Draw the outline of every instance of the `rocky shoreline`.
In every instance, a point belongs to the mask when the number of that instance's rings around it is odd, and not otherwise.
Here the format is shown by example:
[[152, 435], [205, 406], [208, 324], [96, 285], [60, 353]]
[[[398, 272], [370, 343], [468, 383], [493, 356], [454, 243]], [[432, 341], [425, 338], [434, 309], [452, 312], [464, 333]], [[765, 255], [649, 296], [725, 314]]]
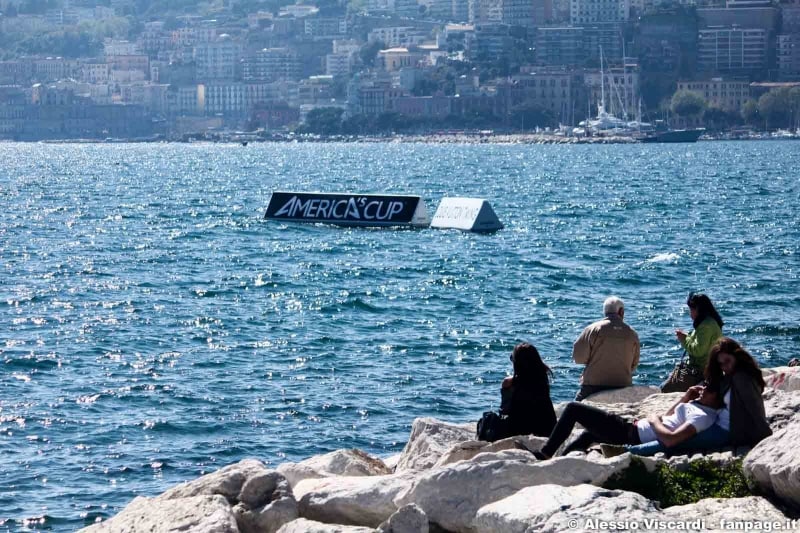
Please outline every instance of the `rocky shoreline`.
[[[88, 533], [184, 531], [218, 533], [356, 533], [377, 531], [387, 533], [463, 532], [467, 533], [637, 530], [642, 531], [751, 531], [800, 530], [800, 514], [800, 368], [781, 367], [763, 370], [768, 387], [763, 394], [767, 416], [774, 433], [752, 449], [731, 448], [704, 455], [634, 458], [628, 453], [607, 459], [594, 450], [540, 462], [527, 450], [519, 449], [512, 438], [492, 443], [474, 441], [475, 424], [453, 424], [429, 418], [416, 418], [404, 451], [390, 458], [380, 459], [359, 450], [340, 450], [269, 469], [258, 460], [248, 459], [174, 487], [154, 498], [137, 497], [113, 518], [81, 530]], [[608, 484], [633, 475], [637, 483], [663, 469], [685, 471], [701, 463], [731, 470], [745, 479], [751, 496], [708, 498], [684, 505], [665, 506], [636, 492], [607, 488]], [[665, 411], [681, 394], [661, 394], [651, 387], [634, 387], [597, 394], [588, 400], [620, 415], [637, 418]], [[521, 437], [526, 447], [537, 450], [544, 438]]]

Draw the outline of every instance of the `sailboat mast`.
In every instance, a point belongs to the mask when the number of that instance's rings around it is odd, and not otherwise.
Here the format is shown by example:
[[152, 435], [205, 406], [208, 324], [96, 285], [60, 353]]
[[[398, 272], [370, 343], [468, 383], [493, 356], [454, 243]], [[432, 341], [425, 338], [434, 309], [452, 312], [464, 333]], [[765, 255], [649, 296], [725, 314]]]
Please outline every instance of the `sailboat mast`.
[[[605, 111], [605, 101], [604, 80], [603, 55], [602, 44], [600, 47], [600, 63], [601, 85], [601, 102], [602, 110]], [[600, 115], [600, 110], [598, 110], [598, 115]]]
[[628, 103], [627, 80], [627, 67], [625, 45], [625, 40], [623, 35], [622, 40], [623, 56], [622, 58], [623, 66], [623, 117], [627, 122], [628, 118]]

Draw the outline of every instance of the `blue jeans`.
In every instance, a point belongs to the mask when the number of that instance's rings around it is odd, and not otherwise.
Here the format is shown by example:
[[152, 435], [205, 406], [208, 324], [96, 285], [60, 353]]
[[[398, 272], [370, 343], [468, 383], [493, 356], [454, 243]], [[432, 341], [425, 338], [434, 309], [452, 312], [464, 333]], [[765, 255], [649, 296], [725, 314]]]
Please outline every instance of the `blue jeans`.
[[672, 455], [684, 453], [692, 451], [704, 451], [721, 448], [727, 445], [730, 441], [730, 435], [729, 431], [722, 428], [719, 425], [715, 424], [709, 428], [695, 435], [689, 439], [673, 447], [668, 448], [658, 441], [653, 441], [637, 445], [630, 446], [626, 446], [626, 450], [635, 455], [648, 456], [652, 456], [659, 452], [663, 452]]

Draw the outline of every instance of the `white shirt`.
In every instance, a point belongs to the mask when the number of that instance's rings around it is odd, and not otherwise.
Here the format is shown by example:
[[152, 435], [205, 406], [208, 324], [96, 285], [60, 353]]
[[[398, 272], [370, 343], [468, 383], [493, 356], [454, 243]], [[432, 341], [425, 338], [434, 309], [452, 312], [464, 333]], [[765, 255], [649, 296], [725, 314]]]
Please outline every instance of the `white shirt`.
[[730, 388], [724, 396], [723, 400], [725, 405], [719, 412], [717, 423], [721, 428], [725, 430], [730, 431], [730, 401], [731, 393]]
[[[718, 412], [714, 409], [695, 402], [680, 403], [675, 409], [673, 415], [662, 417], [662, 424], [672, 432], [688, 421], [695, 428], [697, 433], [699, 433], [712, 426], [717, 419]], [[645, 419], [636, 422], [639, 437], [641, 442], [644, 443], [658, 440], [657, 436], [651, 424]]]

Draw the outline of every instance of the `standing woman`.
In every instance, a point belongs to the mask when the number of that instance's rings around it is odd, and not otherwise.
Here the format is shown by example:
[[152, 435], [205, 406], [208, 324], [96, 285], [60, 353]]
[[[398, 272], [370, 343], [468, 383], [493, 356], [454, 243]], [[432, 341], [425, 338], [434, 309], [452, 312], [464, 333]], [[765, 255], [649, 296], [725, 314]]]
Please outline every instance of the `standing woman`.
[[676, 336], [688, 356], [688, 361], [682, 361], [676, 368], [661, 388], [661, 392], [683, 392], [702, 381], [711, 348], [722, 336], [723, 321], [708, 296], [701, 293], [690, 293], [687, 302], [693, 322], [693, 330], [688, 334], [679, 328], [675, 332]]
[[513, 364], [514, 375], [503, 380], [501, 388], [501, 402], [500, 415], [506, 415], [503, 434], [500, 438], [521, 435], [549, 436], [557, 422], [550, 395], [550, 381], [553, 373], [542, 360], [538, 351], [532, 344], [522, 343], [515, 346], [510, 357]]

